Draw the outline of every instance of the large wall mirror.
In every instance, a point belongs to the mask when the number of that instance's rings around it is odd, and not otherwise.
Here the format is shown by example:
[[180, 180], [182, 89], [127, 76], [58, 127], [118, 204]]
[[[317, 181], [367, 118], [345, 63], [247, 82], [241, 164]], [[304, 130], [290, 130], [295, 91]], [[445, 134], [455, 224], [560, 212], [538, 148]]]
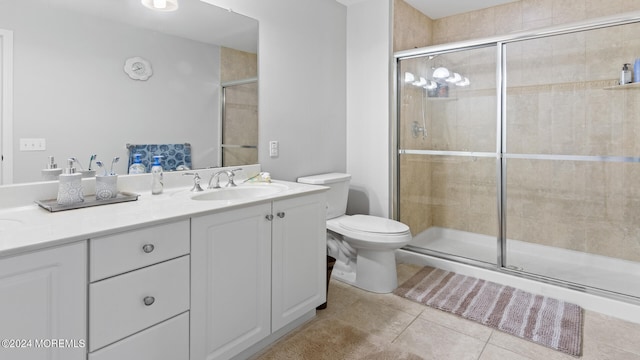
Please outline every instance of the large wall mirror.
[[[128, 174], [129, 145], [189, 144], [192, 169], [257, 162], [257, 63], [258, 21], [197, 0], [178, 0], [179, 8], [171, 12], [159, 12], [144, 7], [139, 0], [0, 0], [0, 30], [11, 34], [12, 83], [11, 160], [12, 183], [40, 181], [49, 156], [54, 156], [58, 167], [65, 167], [66, 159], [75, 156], [86, 169], [91, 155], [96, 154], [98, 159], [110, 164], [114, 157], [121, 158], [114, 168], [120, 174]], [[144, 69], [129, 69], [130, 75], [124, 70], [127, 60], [136, 57], [144, 59], [152, 69], [151, 75], [144, 81]], [[44, 139], [45, 150], [24, 149], [26, 139]], [[231, 120], [225, 125], [222, 120], [223, 107]], [[224, 152], [224, 135], [232, 142]], [[236, 120], [247, 114], [254, 120]], [[223, 90], [232, 93], [223, 100]], [[248, 134], [249, 139], [234, 134]]]

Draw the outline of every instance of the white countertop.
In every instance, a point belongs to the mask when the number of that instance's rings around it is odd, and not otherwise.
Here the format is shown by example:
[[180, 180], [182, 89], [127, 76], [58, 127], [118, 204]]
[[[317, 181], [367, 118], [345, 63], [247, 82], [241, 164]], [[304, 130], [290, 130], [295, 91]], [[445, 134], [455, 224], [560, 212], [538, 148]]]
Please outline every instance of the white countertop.
[[[190, 186], [167, 189], [160, 195], [151, 195], [150, 191], [136, 192], [141, 196], [135, 201], [56, 212], [50, 212], [33, 203], [28, 205], [0, 209], [0, 257], [96, 237], [108, 234], [156, 224], [185, 219], [195, 216], [223, 211], [228, 209], [306, 194], [325, 192], [325, 187], [301, 184], [292, 182], [274, 181], [273, 184], [265, 183], [246, 183], [251, 186], [287, 186], [284, 190], [273, 194], [247, 199], [229, 201], [225, 200], [201, 201], [192, 200], [191, 197], [205, 192], [194, 193], [190, 192]], [[220, 191], [215, 189], [204, 192]]]

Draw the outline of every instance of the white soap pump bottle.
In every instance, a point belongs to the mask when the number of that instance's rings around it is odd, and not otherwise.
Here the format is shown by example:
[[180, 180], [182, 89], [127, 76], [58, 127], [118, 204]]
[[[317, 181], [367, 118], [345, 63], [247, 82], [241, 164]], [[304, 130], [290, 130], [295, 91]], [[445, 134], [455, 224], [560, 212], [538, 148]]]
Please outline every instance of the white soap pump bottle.
[[145, 166], [142, 164], [141, 159], [141, 154], [137, 153], [135, 154], [134, 155], [134, 161], [129, 168], [129, 174], [144, 174], [146, 171]]
[[59, 175], [61, 174], [63, 169], [62, 168], [58, 168], [53, 156], [49, 156], [48, 159], [48, 163], [46, 166], [46, 168], [41, 170], [42, 178], [42, 180], [47, 181], [51, 181], [58, 180]]
[[68, 159], [68, 167], [63, 170], [62, 174], [59, 175], [59, 184], [57, 198], [57, 203], [60, 205], [71, 205], [84, 202], [83, 190], [82, 187], [82, 173], [76, 172], [73, 166], [74, 160], [72, 159]]
[[157, 195], [162, 193], [163, 189], [163, 169], [161, 163], [160, 165], [160, 160], [163, 156], [158, 155], [153, 157], [155, 162], [152, 164], [151, 171], [152, 178], [151, 191], [153, 195]]

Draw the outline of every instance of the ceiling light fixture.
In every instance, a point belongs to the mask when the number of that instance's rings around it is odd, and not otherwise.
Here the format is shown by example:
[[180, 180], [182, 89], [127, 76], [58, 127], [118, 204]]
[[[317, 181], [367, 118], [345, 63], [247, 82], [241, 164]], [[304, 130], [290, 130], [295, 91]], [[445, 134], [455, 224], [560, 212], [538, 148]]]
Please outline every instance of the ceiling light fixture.
[[459, 73], [455, 73], [455, 71], [451, 76], [446, 79], [447, 82], [456, 83], [461, 81], [462, 79], [461, 75]]
[[456, 83], [457, 86], [465, 87], [470, 85], [470, 80], [466, 77], [464, 77], [464, 79]]
[[413, 82], [415, 80], [415, 76], [411, 73], [409, 72], [405, 72], [404, 77], [404, 81], [407, 82]]
[[448, 69], [444, 67], [439, 67], [435, 69], [433, 73], [433, 77], [439, 79], [444, 79], [449, 77], [450, 73]]
[[420, 81], [414, 81], [412, 84], [419, 87], [423, 87], [423, 86], [427, 85], [427, 81], [424, 77], [420, 77], [419, 80]]
[[167, 12], [174, 11], [178, 9], [178, 0], [141, 0], [142, 5], [150, 9], [158, 11]]
[[429, 80], [428, 79], [427, 83], [428, 84], [423, 87], [428, 90], [432, 90], [437, 88], [437, 83], [433, 81]]

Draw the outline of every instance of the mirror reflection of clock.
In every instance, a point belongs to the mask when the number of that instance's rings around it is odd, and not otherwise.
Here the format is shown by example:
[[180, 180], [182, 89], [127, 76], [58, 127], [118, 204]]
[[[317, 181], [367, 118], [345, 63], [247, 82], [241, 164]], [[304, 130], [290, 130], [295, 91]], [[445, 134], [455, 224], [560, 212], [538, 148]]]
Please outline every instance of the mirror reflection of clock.
[[150, 62], [140, 57], [132, 57], [125, 61], [124, 69], [125, 73], [127, 73], [131, 79], [138, 80], [146, 80], [153, 74]]
[[144, 74], [145, 70], [146, 72], [145, 68], [144, 64], [143, 64], [139, 62], [135, 62], [132, 66], [132, 71], [135, 73], [139, 75]]

